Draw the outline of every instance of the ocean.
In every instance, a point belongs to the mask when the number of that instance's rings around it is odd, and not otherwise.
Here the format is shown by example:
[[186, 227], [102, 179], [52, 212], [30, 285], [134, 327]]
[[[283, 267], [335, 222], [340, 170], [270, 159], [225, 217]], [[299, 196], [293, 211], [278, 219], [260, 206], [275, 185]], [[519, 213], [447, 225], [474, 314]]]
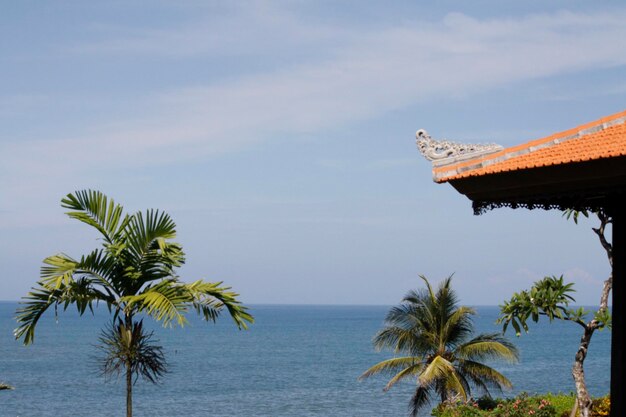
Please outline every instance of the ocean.
[[[377, 352], [372, 348], [371, 338], [381, 328], [388, 306], [320, 306], [254, 305], [250, 308], [257, 321], [246, 331], [238, 331], [229, 318], [223, 316], [217, 324], [206, 323], [190, 315], [190, 324], [184, 328], [162, 328], [146, 319], [166, 353], [170, 370], [159, 385], [138, 381], [134, 389], [134, 416], [241, 417], [387, 417], [405, 416], [414, 384], [398, 384], [385, 394], [382, 390], [388, 379], [381, 375], [359, 382], [357, 377], [372, 365], [392, 356], [389, 352]], [[110, 320], [106, 308], [102, 307], [93, 315], [78, 316], [73, 307], [59, 314], [57, 323], [52, 312], [42, 318], [37, 328], [34, 344], [26, 347], [13, 339], [12, 332], [16, 325], [14, 318], [17, 302], [0, 302], [0, 381], [15, 386], [13, 391], [0, 391], [0, 417], [43, 417], [74, 416], [97, 417], [125, 415], [125, 388], [123, 379], [106, 379], [99, 374], [95, 347], [101, 328]], [[513, 382], [514, 388], [507, 396], [519, 393], [569, 392], [575, 389], [570, 372], [582, 330], [577, 324], [557, 322], [549, 324], [547, 320], [531, 326], [531, 332], [518, 338], [510, 331], [506, 334], [519, 348], [522, 357], [519, 364], [494, 363], [495, 367]], [[603, 395], [609, 392], [610, 366], [610, 332], [606, 330], [594, 334], [585, 365], [588, 387], [593, 395]], [[497, 332], [502, 329], [496, 323], [498, 307], [476, 307], [475, 326], [477, 332]]]

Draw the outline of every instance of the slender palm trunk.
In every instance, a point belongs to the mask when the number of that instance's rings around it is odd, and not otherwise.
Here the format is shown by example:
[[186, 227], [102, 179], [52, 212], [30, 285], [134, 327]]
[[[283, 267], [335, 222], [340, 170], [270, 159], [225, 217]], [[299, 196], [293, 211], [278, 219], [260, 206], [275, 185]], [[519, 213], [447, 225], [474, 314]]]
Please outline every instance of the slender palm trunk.
[[130, 362], [127, 362], [126, 367], [126, 417], [132, 417], [132, 379], [131, 366]]
[[[126, 417], [132, 417], [132, 364], [133, 358], [129, 356], [126, 361], [126, 411]], [[127, 313], [125, 316], [125, 323], [126, 327], [125, 331], [128, 333], [130, 346], [129, 347], [133, 346], [134, 342], [132, 339], [133, 333], [133, 319], [132, 314]]]

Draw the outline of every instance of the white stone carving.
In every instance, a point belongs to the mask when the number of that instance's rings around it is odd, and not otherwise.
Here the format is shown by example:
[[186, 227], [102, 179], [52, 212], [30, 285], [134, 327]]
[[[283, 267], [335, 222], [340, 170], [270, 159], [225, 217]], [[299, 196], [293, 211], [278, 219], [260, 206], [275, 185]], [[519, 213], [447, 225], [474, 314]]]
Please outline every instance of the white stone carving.
[[419, 150], [425, 158], [431, 161], [440, 161], [446, 159], [450, 159], [454, 161], [484, 154], [488, 154], [502, 150], [502, 146], [495, 144], [465, 144], [453, 142], [445, 140], [438, 141], [431, 138], [425, 130], [421, 129], [416, 132], [416, 143]]

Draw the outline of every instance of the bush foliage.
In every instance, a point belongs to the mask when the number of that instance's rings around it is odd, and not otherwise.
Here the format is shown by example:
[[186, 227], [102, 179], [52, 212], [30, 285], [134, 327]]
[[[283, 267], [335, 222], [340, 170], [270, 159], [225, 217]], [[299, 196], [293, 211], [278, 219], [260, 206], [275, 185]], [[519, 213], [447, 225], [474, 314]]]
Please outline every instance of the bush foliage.
[[[432, 411], [432, 416], [437, 417], [560, 417], [569, 417], [575, 402], [575, 394], [547, 394], [533, 397], [523, 393], [516, 397], [509, 399], [503, 399], [481, 398], [467, 402], [441, 404]], [[608, 395], [593, 400], [592, 417], [608, 417], [610, 409], [610, 399]]]

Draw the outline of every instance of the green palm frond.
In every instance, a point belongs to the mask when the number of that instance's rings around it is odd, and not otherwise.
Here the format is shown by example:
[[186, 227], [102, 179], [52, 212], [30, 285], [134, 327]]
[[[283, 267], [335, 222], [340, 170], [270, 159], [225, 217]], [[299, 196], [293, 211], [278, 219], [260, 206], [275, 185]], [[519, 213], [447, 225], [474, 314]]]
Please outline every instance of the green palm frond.
[[153, 286], [149, 286], [142, 293], [135, 295], [128, 295], [120, 298], [120, 302], [125, 305], [124, 309], [130, 312], [135, 311], [144, 312], [163, 324], [163, 326], [168, 327], [175, 321], [178, 325], [183, 326], [187, 323], [185, 314], [191, 301], [190, 295], [184, 286], [180, 285], [174, 280], [164, 280]]
[[409, 412], [412, 417], [417, 417], [420, 409], [421, 409], [426, 405], [430, 403], [430, 395], [429, 390], [422, 387], [418, 387], [415, 392], [410, 401], [409, 406]]
[[464, 382], [451, 362], [441, 356], [436, 356], [423, 370], [418, 379], [420, 385], [424, 387], [439, 386], [443, 389], [442, 393], [444, 398], [448, 398], [451, 394], [458, 395], [464, 400], [468, 399], [467, 388], [467, 384]]
[[446, 392], [445, 390], [444, 397], [446, 398], [453, 397], [459, 397], [463, 401], [467, 401], [469, 398], [469, 387], [466, 381], [456, 371], [445, 376], [447, 377], [443, 380]]
[[403, 352], [411, 353], [416, 352], [416, 356], [430, 349], [431, 345], [430, 338], [422, 332], [417, 333], [412, 329], [406, 329], [398, 327], [387, 327], [378, 332], [373, 339], [373, 344], [377, 350], [389, 349], [393, 351], [394, 353]]
[[471, 316], [475, 314], [475, 310], [469, 307], [463, 306], [459, 307], [443, 320], [440, 327], [440, 333], [441, 341], [447, 346], [453, 346], [463, 341], [473, 333], [473, 324]]
[[[136, 260], [141, 260], [146, 254], [153, 253], [162, 253], [164, 261], [170, 261], [172, 266], [181, 266], [184, 262], [184, 255], [178, 245], [167, 242], [168, 239], [174, 239], [176, 236], [176, 225], [167, 213], [156, 210], [147, 210], [145, 214], [138, 212], [134, 215], [125, 229], [125, 234], [127, 241], [129, 250], [133, 255]], [[168, 245], [171, 245], [178, 250], [168, 250]]]
[[476, 360], [503, 360], [514, 363], [518, 361], [519, 355], [517, 348], [505, 338], [496, 333], [491, 334], [482, 334], [478, 336], [458, 347], [455, 351], [455, 355], [463, 359]]
[[420, 385], [424, 386], [428, 386], [432, 384], [434, 380], [442, 380], [447, 379], [449, 375], [455, 372], [454, 366], [447, 360], [441, 356], [435, 356], [428, 364], [420, 375], [419, 379]]
[[497, 389], [499, 391], [512, 388], [511, 382], [503, 375], [496, 370], [484, 364], [478, 362], [466, 360], [459, 360], [458, 371], [466, 377], [471, 379], [474, 384], [477, 384], [479, 380], [483, 386]]
[[20, 304], [22, 305], [16, 312], [16, 318], [19, 326], [13, 331], [16, 339], [24, 338], [24, 344], [28, 345], [34, 341], [34, 331], [37, 324], [42, 315], [52, 306], [56, 309], [59, 305], [66, 309], [72, 304], [76, 305], [77, 309], [82, 316], [88, 307], [93, 312], [93, 304], [99, 301], [110, 303], [109, 295], [95, 287], [93, 281], [84, 277], [77, 280], [71, 280], [66, 284], [61, 284], [58, 288], [54, 286], [49, 285], [43, 281], [38, 283], [39, 287], [33, 288]]
[[[481, 396], [485, 396], [491, 398], [490, 387], [482, 379], [478, 377], [474, 377], [471, 375], [465, 375], [465, 378], [470, 380], [474, 387], [474, 391], [477, 391]], [[495, 388], [499, 393], [503, 390], [498, 387], [493, 387], [491, 388]]]
[[64, 254], [58, 254], [46, 258], [43, 260], [44, 266], [41, 267], [40, 272], [41, 281], [47, 288], [58, 289], [63, 285], [67, 285], [73, 280], [74, 274], [78, 268], [79, 262]]
[[202, 315], [205, 320], [210, 321], [215, 321], [223, 308], [227, 309], [232, 319], [240, 329], [247, 329], [248, 324], [254, 322], [253, 316], [249, 314], [247, 308], [243, 306], [237, 298], [240, 295], [232, 291], [230, 287], [226, 287], [222, 286], [222, 282], [212, 283], [201, 280], [199, 280], [185, 286], [193, 298], [192, 304], [198, 313]]
[[388, 325], [397, 326], [406, 329], [411, 329], [419, 326], [419, 320], [422, 314], [420, 307], [412, 303], [407, 302], [397, 306], [392, 307], [386, 316], [385, 321]]
[[402, 380], [406, 379], [410, 377], [414, 377], [420, 374], [424, 367], [424, 364], [420, 363], [417, 363], [402, 370], [395, 375], [388, 381], [387, 385], [383, 389], [385, 392], [392, 388], [396, 383]]
[[106, 242], [110, 244], [114, 242], [120, 230], [124, 228], [129, 220], [129, 216], [123, 216], [123, 207], [114, 203], [113, 199], [109, 200], [102, 192], [91, 190], [84, 190], [68, 194], [61, 202], [62, 207], [74, 210], [66, 213], [70, 217], [76, 219], [97, 229], [103, 236]]
[[64, 285], [68, 285], [78, 277], [85, 276], [92, 278], [94, 282], [102, 286], [106, 291], [110, 293], [111, 287], [111, 278], [115, 264], [114, 259], [110, 257], [102, 250], [95, 250], [86, 256], [81, 257], [78, 261], [64, 254], [59, 254], [51, 256], [43, 260], [44, 265], [40, 269], [41, 284], [50, 289], [58, 289]]
[[423, 280], [426, 285], [428, 293], [430, 297], [430, 299], [435, 299], [435, 293], [430, 283], [427, 278], [423, 275], [419, 275], [419, 277]]
[[389, 359], [381, 362], [371, 367], [357, 379], [362, 380], [374, 375], [382, 373], [390, 373], [395, 374], [409, 368], [412, 368], [418, 366], [423, 366], [422, 361], [418, 358], [410, 356], [406, 357], [398, 357]]
[[18, 308], [16, 312], [16, 319], [19, 325], [14, 331], [15, 339], [24, 338], [24, 344], [27, 345], [33, 342], [34, 338], [34, 332], [36, 325], [43, 314], [50, 306], [54, 305], [57, 301], [53, 295], [60, 290], [49, 290], [43, 285], [39, 288], [35, 288], [24, 298], [23, 307]]
[[137, 293], [147, 283], [164, 279], [168, 279], [176, 275], [175, 268], [182, 266], [185, 261], [185, 255], [180, 244], [168, 240], [176, 237], [175, 223], [166, 213], [155, 210], [149, 210], [144, 214], [139, 212], [134, 215], [124, 230], [124, 249], [120, 253], [120, 258], [125, 267], [123, 275], [128, 287], [127, 293]]

